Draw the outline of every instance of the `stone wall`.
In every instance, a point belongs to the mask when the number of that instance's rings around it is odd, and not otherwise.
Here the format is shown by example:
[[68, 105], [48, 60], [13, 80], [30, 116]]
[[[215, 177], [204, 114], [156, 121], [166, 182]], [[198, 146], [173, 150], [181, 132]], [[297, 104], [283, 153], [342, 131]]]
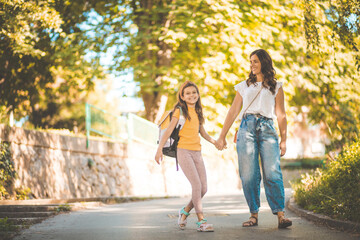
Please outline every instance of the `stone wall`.
[[[0, 139], [11, 143], [11, 150], [18, 177], [15, 183], [15, 187], [29, 187], [36, 198], [53, 198], [58, 199], [88, 197], [119, 196], [168, 196], [191, 195], [191, 187], [181, 170], [176, 171], [174, 158], [166, 158], [159, 167], [154, 160], [156, 147], [133, 141], [128, 143], [111, 142], [95, 140], [91, 140], [87, 150], [86, 145], [86, 138], [66, 136], [56, 134], [0, 125]], [[235, 162], [236, 152], [232, 150], [217, 152], [214, 147], [204, 144], [203, 155], [207, 169], [208, 183], [208, 194], [225, 194], [239, 191], [239, 179]]]

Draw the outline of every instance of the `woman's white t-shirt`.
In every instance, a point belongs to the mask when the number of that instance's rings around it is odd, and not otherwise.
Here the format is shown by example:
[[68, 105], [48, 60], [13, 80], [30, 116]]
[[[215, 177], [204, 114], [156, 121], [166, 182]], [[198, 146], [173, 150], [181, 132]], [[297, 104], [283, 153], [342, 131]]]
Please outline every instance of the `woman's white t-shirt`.
[[243, 106], [239, 116], [240, 121], [244, 115], [244, 111], [251, 102], [250, 107], [246, 111], [246, 113], [260, 114], [265, 117], [274, 119], [276, 118], [275, 111], [275, 98], [277, 94], [279, 89], [283, 84], [282, 82], [277, 82], [275, 89], [275, 94], [272, 94], [270, 90], [266, 88], [263, 88], [260, 93], [255, 100], [251, 103], [260, 90], [262, 86], [262, 82], [257, 82], [256, 84], [252, 84], [248, 87], [246, 81], [243, 81], [233, 87], [237, 90], [242, 97], [243, 101]]

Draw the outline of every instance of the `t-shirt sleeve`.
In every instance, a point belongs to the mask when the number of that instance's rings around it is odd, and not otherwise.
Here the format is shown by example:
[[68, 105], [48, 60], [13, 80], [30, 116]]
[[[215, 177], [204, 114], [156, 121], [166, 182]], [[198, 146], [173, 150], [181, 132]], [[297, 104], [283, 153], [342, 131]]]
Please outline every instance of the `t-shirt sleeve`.
[[241, 96], [243, 96], [245, 87], [246, 87], [246, 81], [243, 81], [238, 84], [234, 86], [235, 90], [239, 92]]
[[283, 86], [283, 82], [277, 82], [276, 84], [275, 93], [275, 97], [277, 95], [279, 88]]
[[176, 117], [178, 119], [180, 119], [180, 111], [178, 108], [174, 111], [173, 116]]

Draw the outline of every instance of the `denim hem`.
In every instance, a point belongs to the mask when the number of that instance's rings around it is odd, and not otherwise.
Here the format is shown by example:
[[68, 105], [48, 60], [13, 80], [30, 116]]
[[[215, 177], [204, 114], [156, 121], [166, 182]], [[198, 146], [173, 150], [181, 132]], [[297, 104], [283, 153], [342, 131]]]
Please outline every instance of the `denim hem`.
[[250, 211], [250, 213], [258, 213], [259, 211], [259, 209], [258, 209], [254, 211]]
[[285, 214], [285, 209], [276, 209], [272, 210], [273, 215], [277, 215], [278, 212], [284, 212]]

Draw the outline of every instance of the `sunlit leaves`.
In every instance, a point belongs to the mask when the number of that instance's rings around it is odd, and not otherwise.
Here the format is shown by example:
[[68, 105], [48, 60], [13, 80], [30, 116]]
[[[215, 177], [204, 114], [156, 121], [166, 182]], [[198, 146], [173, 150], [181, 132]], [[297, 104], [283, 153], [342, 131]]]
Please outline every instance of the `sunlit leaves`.
[[86, 50], [97, 45], [91, 42], [86, 30], [80, 29], [79, 24], [85, 21], [87, 13], [95, 6], [100, 6], [103, 1], [52, 1], [18, 0], [12, 1], [0, 0], [0, 85], [1, 105], [6, 106], [2, 112], [6, 114], [12, 109], [17, 120], [28, 115], [30, 121], [34, 126], [45, 127], [55, 126], [59, 127], [64, 126], [70, 127], [72, 123], [66, 124], [59, 114], [59, 109], [63, 109], [76, 102], [93, 87], [93, 78], [105, 76], [96, 58], [90, 61], [85, 59]]
[[[359, 71], [360, 67], [359, 44], [360, 22], [360, 2], [357, 0], [337, 0], [333, 1], [327, 0], [328, 1], [309, 0], [298, 0], [299, 5], [304, 11], [304, 24], [306, 32], [308, 50], [317, 52], [321, 51], [325, 48], [330, 48], [320, 40], [322, 38], [327, 38], [334, 43], [338, 40], [351, 51], [356, 61], [357, 70]], [[329, 45], [336, 51], [338, 50], [335, 45]], [[329, 27], [325, 33], [324, 31], [324, 26]]]
[[38, 5], [31, 1], [17, 0], [8, 1], [10, 0], [1, 0], [0, 2], [1, 10], [2, 8], [0, 17], [1, 21], [1, 34], [3, 39], [5, 37], [12, 40], [8, 43], [12, 45], [14, 53], [27, 55], [28, 54], [40, 57], [45, 57], [46, 52], [36, 48], [36, 44], [41, 40], [34, 29], [40, 28], [45, 32], [56, 32], [60, 33], [62, 31], [60, 27], [62, 23], [60, 15], [53, 7], [51, 1], [38, 1]]
[[[0, 1], [13, 14], [5, 15], [0, 13], [2, 29], [2, 44], [3, 54], [13, 56], [9, 58], [1, 57], [13, 67], [5, 72], [10, 80], [6, 89], [14, 89], [6, 99], [16, 96], [20, 100], [11, 104], [25, 110], [31, 106], [35, 110], [44, 111], [50, 103], [56, 106], [73, 103], [91, 87], [93, 76], [103, 77], [103, 70], [99, 65], [99, 54], [110, 49], [116, 54], [111, 69], [120, 73], [131, 71], [140, 88], [139, 95], [143, 97], [148, 119], [154, 120], [162, 95], [169, 96], [167, 108], [171, 108], [175, 100], [175, 94], [180, 83], [186, 80], [194, 81], [200, 88], [206, 113], [219, 126], [235, 94], [233, 85], [246, 79], [249, 73], [249, 53], [260, 48], [266, 49], [273, 59], [278, 81], [284, 82], [287, 104], [291, 106], [291, 115], [302, 112], [304, 106], [310, 110], [308, 116], [311, 123], [321, 123], [332, 138], [341, 143], [357, 134], [359, 123], [359, 76], [356, 70], [356, 51], [348, 46], [358, 46], [360, 39], [357, 34], [359, 21], [353, 14], [358, 9], [355, 1], [347, 1], [349, 8], [343, 8], [340, 0], [332, 1], [332, 5], [325, 1], [314, 1], [253, 0], [243, 1], [226, 0], [160, 1], [131, 0], [115, 1], [48, 1], [41, 5], [33, 4], [29, 6], [23, 1]], [[342, 16], [352, 17], [352, 22], [335, 24]], [[83, 58], [90, 51], [93, 55], [92, 62]], [[16, 3], [24, 8], [15, 8], [11, 3]], [[351, 28], [351, 35], [341, 34]], [[24, 79], [28, 80], [30, 84], [24, 84]], [[32, 16], [25, 11], [33, 11]], [[52, 98], [42, 98], [43, 94]]]
[[[236, 83], [246, 79], [249, 72], [249, 54], [256, 49], [264, 48], [271, 54], [277, 73], [278, 80], [283, 82], [287, 98], [294, 111], [301, 112], [302, 106], [310, 107], [310, 120], [314, 123], [323, 122], [334, 139], [344, 139], [351, 129], [345, 126], [358, 126], [356, 122], [345, 116], [356, 116], [354, 105], [347, 105], [350, 99], [358, 99], [355, 89], [358, 85], [353, 59], [340, 40], [341, 36], [334, 32], [324, 9], [328, 9], [330, 5], [324, 1], [320, 4], [315, 1], [300, 1], [294, 2], [274, 0], [266, 1], [197, 0], [193, 1], [153, 1], [150, 7], [147, 1], [123, 1], [120, 9], [128, 9], [124, 18], [114, 17], [106, 21], [111, 25], [111, 29], [122, 29], [110, 35], [115, 36], [120, 33], [125, 37], [117, 39], [112, 38], [111, 45], [126, 45], [118, 52], [115, 67], [119, 72], [133, 68], [135, 80], [141, 87], [140, 95], [153, 94], [153, 102], [146, 106], [147, 116], [154, 114], [158, 108], [159, 96], [169, 94], [168, 109], [175, 101], [174, 96], [180, 83], [185, 80], [191, 80], [198, 84], [203, 94], [203, 103], [211, 118], [220, 123], [224, 120], [215, 116], [225, 115], [226, 107], [230, 105], [235, 94], [233, 87]], [[304, 16], [310, 24], [304, 26]], [[312, 54], [309, 50], [313, 50], [318, 54]], [[124, 28], [125, 24], [133, 28]], [[329, 100], [323, 100], [326, 95]]]

